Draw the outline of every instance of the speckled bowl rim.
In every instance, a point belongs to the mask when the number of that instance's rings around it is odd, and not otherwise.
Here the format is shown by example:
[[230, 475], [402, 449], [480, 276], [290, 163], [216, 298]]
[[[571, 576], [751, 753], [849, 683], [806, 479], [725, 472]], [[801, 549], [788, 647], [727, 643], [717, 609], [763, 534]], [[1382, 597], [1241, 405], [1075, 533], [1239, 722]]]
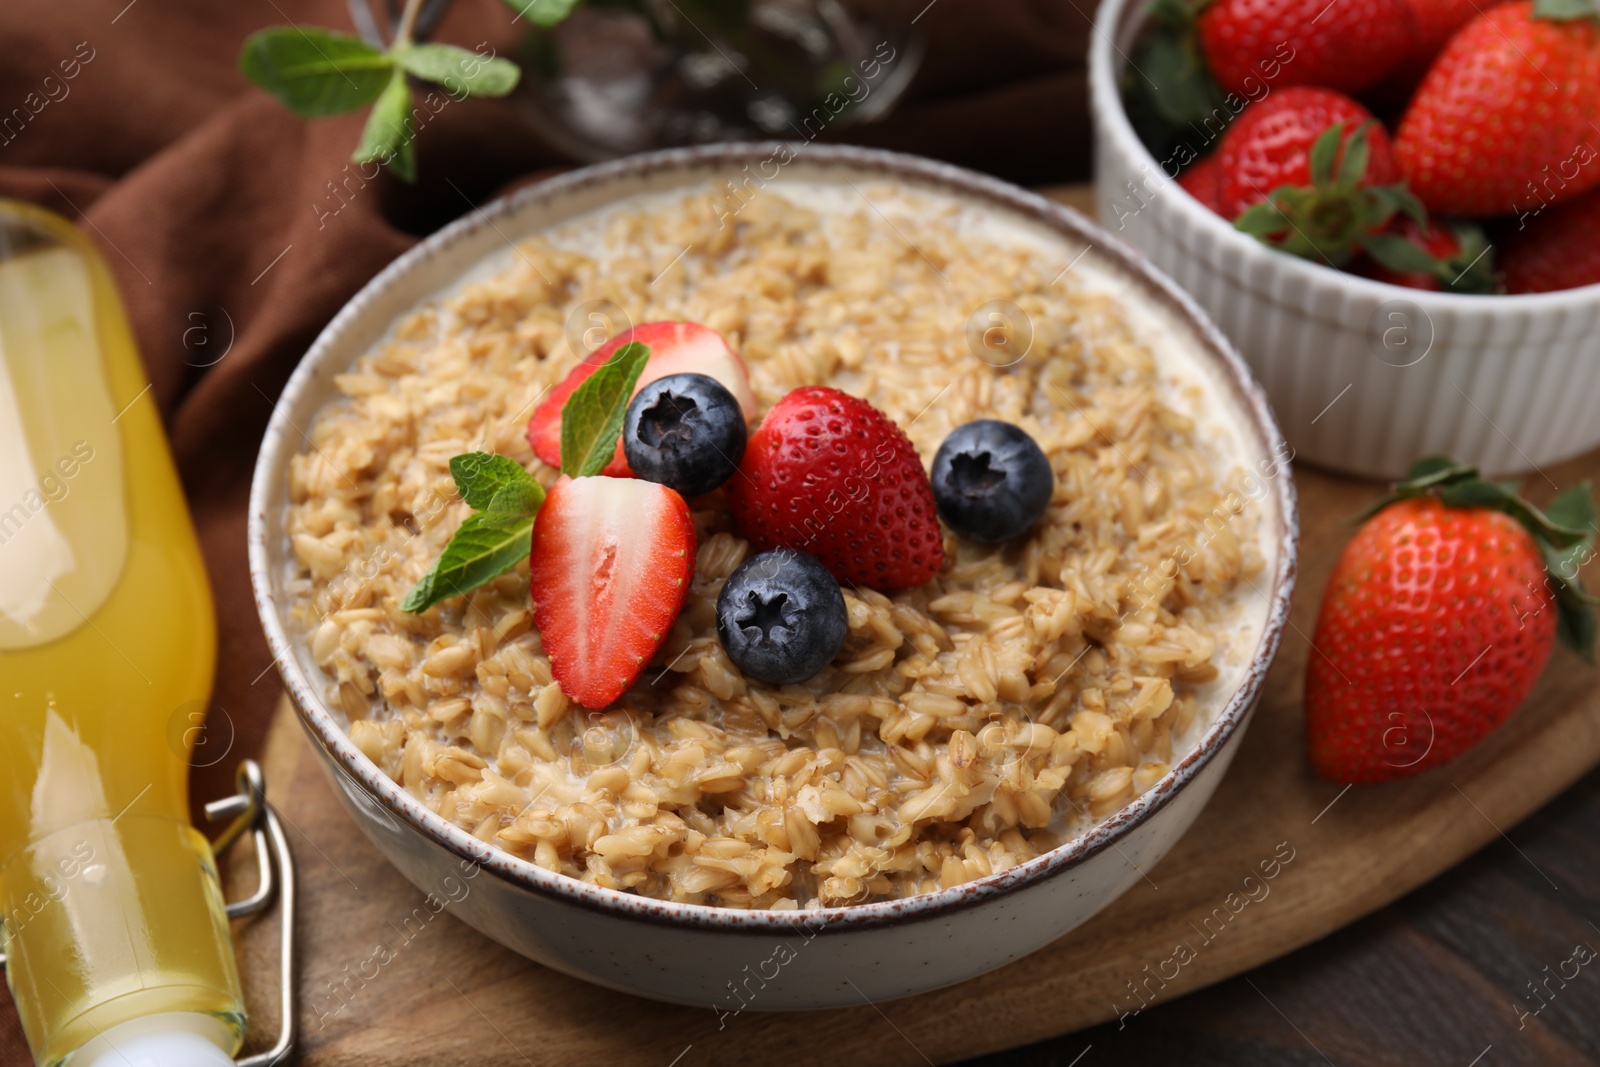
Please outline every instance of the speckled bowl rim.
[[[348, 782], [421, 836], [523, 890], [611, 915], [670, 926], [768, 935], [792, 933], [796, 922], [823, 933], [906, 924], [969, 909], [1061, 874], [1111, 847], [1164, 808], [1242, 728], [1260, 693], [1287, 622], [1297, 563], [1298, 515], [1292, 477], [1268, 479], [1279, 517], [1275, 568], [1264, 629], [1244, 679], [1192, 750], [1150, 789], [1079, 838], [1015, 867], [960, 886], [914, 897], [847, 906], [780, 911], [739, 909], [658, 900], [594, 885], [550, 872], [481, 841], [426, 808], [362, 754], [335, 721], [302, 669], [274, 599], [272, 573], [284, 563], [283, 547], [268, 551], [266, 509], [271, 487], [286, 477], [287, 464], [301, 442], [288, 411], [368, 302], [440, 251], [538, 199], [553, 200], [586, 186], [676, 173], [732, 173], [777, 151], [780, 142], [752, 142], [660, 151], [578, 169], [530, 185], [459, 218], [398, 258], [357, 293], [320, 334], [288, 381], [264, 435], [251, 487], [247, 539], [252, 588], [267, 642], [303, 725]], [[809, 168], [840, 169], [847, 177], [904, 180], [1042, 225], [1073, 241], [1087, 244], [1192, 332], [1250, 426], [1243, 428], [1264, 457], [1288, 454], [1265, 394], [1233, 347], [1193, 301], [1138, 253], [1072, 209], [987, 176], [919, 157], [856, 147], [789, 144], [787, 149]]]
[[1123, 105], [1116, 81], [1123, 65], [1130, 62], [1116, 44], [1121, 26], [1130, 11], [1151, 0], [1103, 0], [1096, 13], [1089, 49], [1089, 83], [1092, 114], [1103, 135], [1112, 138], [1124, 157], [1140, 161], [1162, 186], [1157, 195], [1171, 195], [1176, 211], [1183, 213], [1201, 234], [1241, 255], [1248, 266], [1239, 272], [1236, 280], [1258, 298], [1282, 305], [1282, 298], [1257, 291], [1244, 281], [1254, 269], [1268, 263], [1281, 274], [1303, 285], [1338, 284], [1355, 293], [1382, 300], [1407, 299], [1427, 312], [1491, 315], [1501, 307], [1521, 313], [1553, 310], [1574, 305], [1588, 306], [1600, 299], [1600, 284], [1543, 293], [1519, 294], [1469, 294], [1440, 292], [1403, 287], [1338, 270], [1267, 248], [1182, 191], [1136, 134]]

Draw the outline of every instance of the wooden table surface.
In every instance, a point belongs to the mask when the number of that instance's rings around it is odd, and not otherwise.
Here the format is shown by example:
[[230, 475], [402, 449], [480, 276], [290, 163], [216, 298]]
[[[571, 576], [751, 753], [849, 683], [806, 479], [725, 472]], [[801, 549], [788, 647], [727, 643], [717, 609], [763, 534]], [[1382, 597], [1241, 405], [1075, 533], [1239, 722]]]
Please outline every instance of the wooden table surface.
[[1132, 1067], [1179, 1064], [1189, 1067], [1361, 1067], [1433, 1065], [1452, 1067], [1576, 1067], [1600, 1063], [1600, 957], [1580, 966], [1573, 950], [1582, 945], [1600, 952], [1600, 771], [1595, 771], [1503, 837], [1432, 883], [1334, 935], [1245, 975], [1146, 1011], [1123, 1028], [1111, 1023], [1032, 1046], [967, 1062], [960, 1067]]
[[[1598, 769], [1467, 861], [1426, 886], [1346, 929], [1250, 973], [1144, 1012], [1124, 1028], [1112, 1023], [1014, 1051], [968, 1061], [961, 1067], [1085, 1067], [1181, 1063], [1188, 1067], [1308, 1067], [1434, 1064], [1479, 1067], [1600, 1064], [1600, 958], [1580, 967], [1572, 953], [1580, 944], [1600, 953], [1600, 774]], [[1089, 198], [1074, 190], [1051, 193], [1093, 214]]]

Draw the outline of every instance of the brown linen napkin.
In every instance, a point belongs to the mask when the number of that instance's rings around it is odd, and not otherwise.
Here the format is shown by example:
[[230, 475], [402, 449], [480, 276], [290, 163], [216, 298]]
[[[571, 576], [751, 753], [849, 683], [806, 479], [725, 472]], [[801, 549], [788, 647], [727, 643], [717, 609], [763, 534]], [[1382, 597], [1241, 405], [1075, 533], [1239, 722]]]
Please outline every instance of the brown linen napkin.
[[[204, 551], [217, 606], [220, 655], [209, 739], [235, 735], [229, 757], [193, 775], [192, 790], [197, 803], [229, 793], [237, 759], [257, 752], [280, 689], [258, 627], [246, 572], [245, 511], [253, 460], [274, 401], [302, 353], [334, 313], [375, 273], [417, 240], [519, 178], [567, 162], [540, 142], [513, 103], [477, 100], [445, 106], [418, 135], [421, 181], [411, 188], [384, 176], [364, 184], [346, 164], [363, 122], [360, 115], [308, 122], [293, 117], [237, 74], [236, 57], [243, 38], [260, 27], [289, 22], [349, 29], [346, 5], [338, 0], [7, 0], [0, 8], [0, 195], [33, 202], [77, 220], [102, 248], [122, 291], [153, 388], [142, 402], [158, 404], [167, 424]], [[930, 47], [914, 88], [897, 113], [879, 125], [843, 132], [842, 139], [934, 156], [1024, 182], [1068, 181], [1086, 176], [1088, 162], [1083, 57], [1089, 32], [1087, 9], [1048, 0], [897, 0], [872, 5], [881, 17], [915, 18]], [[471, 47], [485, 40], [503, 56], [514, 51], [517, 30], [500, 0], [458, 0], [434, 36]], [[0, 1064], [28, 1062], [14, 1012], [0, 1003]]]

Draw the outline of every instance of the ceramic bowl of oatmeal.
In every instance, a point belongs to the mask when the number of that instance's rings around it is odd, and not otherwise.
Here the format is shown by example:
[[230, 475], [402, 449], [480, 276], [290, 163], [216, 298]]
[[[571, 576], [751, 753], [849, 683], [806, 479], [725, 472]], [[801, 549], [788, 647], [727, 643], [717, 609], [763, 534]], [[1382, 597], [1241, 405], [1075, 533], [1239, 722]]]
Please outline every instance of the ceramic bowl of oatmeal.
[[[395, 262], [360, 292], [319, 337], [286, 387], [264, 440], [252, 489], [249, 546], [260, 619], [300, 719], [353, 818], [401, 873], [492, 939], [567, 974], [648, 997], [727, 1010], [819, 1008], [902, 996], [967, 980], [1041, 947], [1095, 914], [1147, 872], [1191, 824], [1236, 753], [1285, 624], [1295, 568], [1296, 510], [1287, 450], [1261, 391], [1233, 350], [1189, 299], [1135, 254], [1073, 211], [990, 178], [912, 157], [852, 148], [756, 144], [669, 151], [596, 166], [536, 184], [461, 218]], [[625, 327], [659, 320], [695, 321], [720, 332], [743, 358], [759, 413], [799, 386], [830, 385], [873, 404], [903, 430], [926, 467], [953, 428], [980, 417], [1018, 425], [1045, 451], [1055, 483], [1042, 519], [1004, 545], [973, 544], [944, 528], [944, 563], [929, 582], [890, 594], [846, 584], [847, 637], [832, 662], [808, 680], [780, 687], [744, 677], [718, 639], [715, 601], [725, 581], [750, 554], [720, 489], [691, 499], [695, 571], [682, 611], [638, 680], [608, 708], [586, 709], [564, 695], [533, 619], [527, 563], [418, 615], [399, 607], [470, 511], [451, 481], [450, 457], [475, 450], [511, 457], [548, 487], [558, 474], [529, 448], [528, 417], [583, 356]], [[761, 971], [759, 1005], [732, 992], [777, 951], [782, 965]]]

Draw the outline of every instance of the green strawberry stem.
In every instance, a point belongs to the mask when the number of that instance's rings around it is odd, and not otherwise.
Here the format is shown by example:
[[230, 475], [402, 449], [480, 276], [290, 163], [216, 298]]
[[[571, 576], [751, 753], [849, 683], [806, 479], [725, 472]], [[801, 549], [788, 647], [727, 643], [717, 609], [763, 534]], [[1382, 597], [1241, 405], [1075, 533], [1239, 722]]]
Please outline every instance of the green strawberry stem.
[[1533, 17], [1548, 21], [1567, 22], [1586, 18], [1600, 23], [1600, 4], [1593, 0], [1535, 0], [1533, 7]]
[[1201, 49], [1194, 20], [1211, 0], [1154, 0], [1147, 13], [1147, 21], [1133, 47], [1133, 58], [1123, 78], [1122, 93], [1132, 126], [1153, 155], [1167, 164], [1184, 164], [1205, 152], [1243, 105], [1240, 100], [1231, 101], [1211, 76]]
[[1236, 228], [1273, 247], [1307, 259], [1336, 266], [1347, 264], [1400, 213], [1426, 226], [1426, 209], [1404, 184], [1362, 187], [1361, 183], [1370, 160], [1369, 122], [1360, 124], [1345, 140], [1345, 124], [1335, 124], [1318, 136], [1309, 153], [1311, 186], [1284, 185], [1273, 190], [1265, 201], [1246, 210], [1235, 222]]
[[1594, 557], [1597, 511], [1588, 481], [1558, 494], [1543, 510], [1519, 496], [1517, 483], [1489, 481], [1480, 477], [1477, 468], [1438, 454], [1420, 459], [1390, 493], [1355, 519], [1362, 523], [1392, 503], [1431, 495], [1450, 507], [1501, 511], [1526, 528], [1544, 558], [1547, 577], [1558, 608], [1558, 635], [1563, 642], [1592, 662], [1597, 627], [1592, 609], [1600, 600], [1585, 590], [1578, 569]]
[[1435, 257], [1425, 249], [1400, 234], [1389, 232], [1370, 235], [1364, 241], [1366, 252], [1382, 266], [1401, 273], [1426, 273], [1437, 279], [1445, 291], [1473, 294], [1495, 293], [1497, 285], [1494, 269], [1494, 253], [1482, 228], [1471, 223], [1452, 223], [1448, 228], [1457, 243], [1458, 251], [1447, 257]]

